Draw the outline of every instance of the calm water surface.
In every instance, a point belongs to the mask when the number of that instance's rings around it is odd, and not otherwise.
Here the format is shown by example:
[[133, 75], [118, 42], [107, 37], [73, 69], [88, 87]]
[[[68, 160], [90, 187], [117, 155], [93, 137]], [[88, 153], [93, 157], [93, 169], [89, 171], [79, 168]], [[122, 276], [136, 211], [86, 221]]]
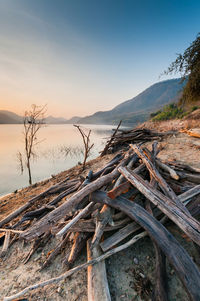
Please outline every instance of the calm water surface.
[[[47, 125], [38, 131], [38, 139], [40, 142], [35, 149], [37, 156], [32, 163], [32, 173], [33, 183], [40, 181], [62, 171], [74, 166], [80, 161], [82, 162], [83, 156], [82, 152], [83, 148], [81, 137], [77, 129], [72, 126], [74, 125]], [[22, 175], [20, 171], [20, 166], [17, 157], [17, 152], [24, 153], [23, 132], [23, 125], [0, 125], [0, 195], [3, 195], [12, 192], [17, 189], [28, 186], [28, 176], [26, 168]], [[113, 126], [93, 125], [84, 125], [84, 128], [92, 130], [91, 135], [91, 141], [94, 145], [89, 159], [93, 159], [99, 155], [99, 151], [103, 149], [106, 139], [112, 132]]]

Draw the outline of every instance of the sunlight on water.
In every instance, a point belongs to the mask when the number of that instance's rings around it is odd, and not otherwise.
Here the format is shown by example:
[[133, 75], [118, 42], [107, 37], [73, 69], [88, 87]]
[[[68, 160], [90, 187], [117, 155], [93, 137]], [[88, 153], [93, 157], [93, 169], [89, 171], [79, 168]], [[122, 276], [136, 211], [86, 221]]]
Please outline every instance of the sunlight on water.
[[[74, 166], [80, 161], [82, 163], [83, 155], [83, 146], [80, 134], [77, 129], [72, 126], [74, 125], [47, 125], [38, 131], [38, 140], [41, 141], [36, 148], [37, 158], [32, 161], [32, 171], [33, 183], [40, 181], [62, 171]], [[0, 195], [3, 195], [12, 192], [17, 189], [28, 186], [28, 177], [26, 168], [21, 176], [20, 172], [20, 167], [17, 158], [17, 152], [23, 152], [23, 125], [0, 125]], [[92, 130], [90, 142], [95, 144], [91, 151], [90, 159], [97, 157], [103, 148], [106, 141], [104, 138], [108, 138], [112, 132], [113, 126], [95, 125], [84, 125], [84, 128]]]

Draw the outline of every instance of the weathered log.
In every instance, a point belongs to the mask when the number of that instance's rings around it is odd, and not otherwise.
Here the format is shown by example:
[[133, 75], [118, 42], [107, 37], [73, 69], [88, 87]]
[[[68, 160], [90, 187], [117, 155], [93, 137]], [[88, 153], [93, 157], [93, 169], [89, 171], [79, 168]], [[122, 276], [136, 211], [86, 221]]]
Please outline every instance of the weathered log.
[[[69, 232], [95, 232], [96, 227], [95, 222], [93, 219], [87, 220], [81, 219], [69, 229]], [[106, 225], [106, 226], [104, 230], [105, 232], [116, 230], [121, 228], [125, 225], [130, 221], [130, 218], [126, 216], [123, 220], [117, 221], [113, 224], [115, 225]], [[51, 231], [53, 233], [51, 234], [56, 234], [60, 229], [60, 227], [56, 226], [57, 227], [53, 227]], [[66, 224], [64, 223], [60, 225], [62, 226], [61, 227]]]
[[100, 244], [101, 247], [104, 252], [105, 252], [112, 248], [116, 245], [121, 241], [131, 234], [141, 229], [140, 225], [134, 222], [132, 222], [130, 223], [106, 239], [102, 242]]
[[167, 165], [163, 163], [163, 162], [158, 159], [156, 159], [156, 163], [159, 167], [168, 172], [173, 179], [178, 180], [179, 180], [179, 176], [176, 172], [176, 171], [171, 168]]
[[146, 232], [137, 235], [131, 239], [131, 240], [124, 244], [114, 249], [113, 249], [102, 255], [97, 258], [93, 259], [92, 260], [87, 262], [72, 269], [57, 277], [49, 279], [45, 281], [38, 283], [35, 284], [25, 288], [21, 291], [11, 296], [5, 297], [4, 297], [3, 301], [10, 301], [20, 297], [29, 292], [35, 289], [44, 287], [48, 285], [57, 283], [69, 277], [76, 272], [77, 272], [88, 267], [88, 266], [96, 264], [103, 260], [127, 248], [139, 240], [147, 235], [147, 233]]
[[166, 301], [168, 300], [167, 291], [167, 283], [166, 264], [166, 257], [164, 253], [160, 248], [156, 242], [154, 240], [154, 248], [156, 256], [156, 268], [155, 272], [156, 276], [156, 283], [154, 292], [154, 296], [153, 300], [158, 301]]
[[155, 164], [156, 164], [162, 169], [168, 172], [172, 179], [179, 180], [179, 176], [177, 175], [176, 171], [166, 164], [162, 162], [159, 158], [156, 158], [156, 154], [157, 155], [159, 151], [157, 149], [157, 143], [153, 143], [152, 148], [152, 153], [147, 149], [149, 148], [144, 147], [143, 150], [146, 154], [149, 159], [153, 162], [155, 169]]
[[54, 189], [59, 186], [68, 179], [68, 177], [66, 180], [62, 181], [62, 182], [57, 184], [50, 187], [46, 190], [38, 195], [32, 198], [26, 203], [16, 210], [10, 214], [2, 220], [0, 222], [0, 227], [1, 227], [9, 222], [20, 214], [27, 209], [34, 203], [41, 198], [46, 196], [50, 192]]
[[[105, 239], [100, 245], [103, 251], [105, 252], [112, 248], [116, 245], [121, 241], [127, 237], [131, 234], [137, 231], [142, 228], [137, 224], [138, 223], [133, 222], [120, 229], [112, 235]], [[194, 191], [194, 188], [191, 189], [191, 195], [188, 190], [188, 193], [183, 193], [183, 194], [179, 196], [179, 199], [185, 203], [183, 204], [188, 204], [188, 206], [189, 212], [190, 210], [193, 216], [193, 207], [195, 207], [195, 213], [200, 213], [200, 205], [198, 210], [198, 204], [200, 203], [200, 199], [198, 203], [196, 201], [190, 202], [192, 201], [192, 197], [196, 196], [197, 191]], [[192, 196], [192, 193], [194, 193], [194, 195]], [[191, 205], [194, 203], [194, 204], [192, 207]], [[156, 217], [158, 217], [157, 214]]]
[[178, 196], [177, 198], [183, 203], [187, 204], [190, 199], [199, 194], [200, 194], [200, 185], [198, 185], [194, 187]]
[[[107, 301], [111, 301], [111, 298], [107, 279], [105, 261], [102, 261], [97, 264], [88, 266], [88, 301], [103, 301], [101, 300]], [[87, 240], [87, 260], [89, 261], [102, 255], [102, 253], [99, 246], [91, 247], [91, 240]]]
[[4, 242], [2, 249], [0, 253], [0, 257], [4, 257], [6, 254], [9, 247], [10, 237], [11, 232], [9, 231], [7, 231], [5, 235]]
[[65, 264], [65, 267], [67, 270], [71, 268], [73, 265], [75, 261], [86, 244], [87, 239], [89, 238], [90, 234], [85, 232], [84, 234], [83, 232], [81, 233], [77, 232], [75, 235], [73, 244], [71, 250], [70, 254], [64, 259], [63, 264]]
[[148, 199], [155, 205], [175, 223], [195, 242], [200, 246], [200, 223], [196, 220], [189, 214], [180, 208], [176, 206], [174, 202], [169, 198], [157, 190], [153, 189], [151, 185], [146, 182], [139, 176], [130, 170], [125, 167], [119, 167], [119, 171]]
[[80, 181], [76, 181], [76, 185], [73, 186], [68, 188], [68, 189], [61, 193], [57, 196], [51, 201], [47, 204], [38, 209], [25, 213], [21, 220], [14, 225], [13, 228], [17, 228], [20, 225], [25, 221], [35, 219], [33, 218], [37, 218], [37, 219], [42, 217], [49, 212], [55, 209], [55, 205], [61, 200], [68, 195], [76, 191], [77, 191], [81, 184], [81, 182]]
[[122, 165], [125, 165], [129, 159], [130, 158], [126, 158], [115, 168], [113, 172], [107, 175], [101, 177], [84, 187], [69, 198], [69, 200], [64, 203], [60, 206], [49, 213], [39, 221], [36, 223], [29, 229], [22, 234], [21, 237], [27, 240], [30, 240], [36, 237], [38, 237], [44, 233], [49, 231], [53, 225], [55, 225], [60, 219], [64, 217], [69, 216], [75, 212], [78, 205], [84, 198], [92, 192], [102, 187], [113, 180], [114, 179], [119, 175], [118, 167]]
[[131, 185], [129, 181], [127, 181], [123, 183], [118, 186], [107, 192], [108, 197], [109, 197], [113, 199], [122, 194], [123, 193], [127, 192], [129, 190], [130, 186]]
[[130, 144], [130, 146], [143, 161], [147, 167], [151, 175], [156, 179], [159, 184], [159, 185], [165, 194], [172, 199], [172, 200], [176, 205], [189, 214], [188, 210], [185, 207], [177, 198], [176, 195], [171, 188], [163, 178], [158, 171], [154, 166], [150, 160], [146, 157], [144, 153], [139, 146]]
[[190, 299], [195, 301], [200, 300], [200, 273], [198, 269], [188, 254], [177, 241], [168, 231], [165, 227], [152, 216], [143, 208], [137, 204], [130, 201], [122, 197], [118, 197], [114, 200], [108, 198], [104, 192], [99, 191], [92, 193], [92, 197], [93, 201], [98, 202], [104, 203], [117, 209], [123, 211], [137, 222], [147, 231], [151, 238], [155, 240], [158, 245], [164, 253], [176, 271], [186, 289], [187, 292]]
[[177, 171], [178, 176], [179, 174], [180, 179], [183, 179], [196, 184], [200, 184], [200, 175], [198, 174], [192, 174], [179, 171]]
[[179, 170], [184, 171], [182, 170], [188, 171], [192, 173], [195, 173], [200, 174], [200, 169], [198, 168], [193, 167], [181, 162], [173, 161], [175, 162], [170, 161], [169, 162], [165, 162], [168, 164], [172, 166], [177, 170]]

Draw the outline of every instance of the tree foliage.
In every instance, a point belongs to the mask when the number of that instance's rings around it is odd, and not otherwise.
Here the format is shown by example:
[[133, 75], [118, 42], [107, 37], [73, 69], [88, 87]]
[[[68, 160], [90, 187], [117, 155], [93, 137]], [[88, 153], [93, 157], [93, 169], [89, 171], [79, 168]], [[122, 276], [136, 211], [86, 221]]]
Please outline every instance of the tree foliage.
[[187, 79], [187, 82], [183, 90], [183, 94], [181, 98], [181, 103], [188, 103], [199, 100], [200, 98], [200, 34], [199, 32], [196, 38], [191, 44], [184, 52], [183, 54], [179, 54], [174, 62], [172, 62], [168, 69], [163, 73], [165, 74], [180, 73], [183, 79], [183, 80]]

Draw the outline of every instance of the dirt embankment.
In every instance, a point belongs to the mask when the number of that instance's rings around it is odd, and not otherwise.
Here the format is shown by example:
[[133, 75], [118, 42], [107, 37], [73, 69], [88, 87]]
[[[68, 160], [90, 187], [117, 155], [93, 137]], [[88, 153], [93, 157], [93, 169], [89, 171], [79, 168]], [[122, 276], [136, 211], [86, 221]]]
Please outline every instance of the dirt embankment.
[[[151, 300], [151, 291], [154, 283], [155, 257], [154, 250], [150, 239], [147, 237], [141, 240], [130, 248], [119, 253], [107, 260], [107, 273], [110, 290], [113, 301], [124, 300]], [[55, 249], [55, 240], [50, 240], [48, 244], [43, 248], [38, 249], [29, 262], [24, 265], [23, 260], [30, 250], [32, 246], [21, 241], [18, 241], [11, 246], [8, 253], [4, 258], [0, 259], [0, 275], [1, 283], [0, 298], [14, 293], [31, 284], [60, 275], [63, 271], [62, 261], [69, 249], [70, 245], [58, 256], [50, 266], [41, 272], [39, 271], [40, 265], [50, 250]], [[0, 220], [26, 202], [32, 197], [47, 189], [50, 186], [65, 179], [67, 177], [73, 177], [86, 176], [89, 170], [97, 171], [103, 167], [115, 155], [111, 154], [103, 158], [98, 158], [89, 162], [83, 174], [79, 165], [69, 170], [59, 174], [48, 180], [39, 183], [3, 198], [0, 201]], [[179, 161], [200, 169], [200, 139], [190, 136], [185, 133], [181, 133], [177, 132], [160, 143], [162, 149], [158, 156], [163, 160]], [[25, 300], [68, 300], [73, 301], [78, 300], [83, 301], [87, 301], [87, 272], [84, 270], [57, 285], [52, 285], [42, 289], [38, 289], [32, 292]], [[170, 264], [168, 262], [167, 269], [169, 284], [169, 300], [188, 300], [186, 293]], [[180, 231], [175, 227], [171, 225], [169, 229], [195, 260], [197, 255], [193, 243], [181, 235]], [[156, 125], [156, 129], [164, 130], [179, 129], [184, 128], [183, 120]], [[84, 250], [77, 263], [78, 264], [86, 261], [86, 253]], [[148, 123], [148, 127], [155, 128], [152, 124]], [[152, 143], [145, 144], [150, 148]], [[44, 198], [43, 203], [47, 202]]]

